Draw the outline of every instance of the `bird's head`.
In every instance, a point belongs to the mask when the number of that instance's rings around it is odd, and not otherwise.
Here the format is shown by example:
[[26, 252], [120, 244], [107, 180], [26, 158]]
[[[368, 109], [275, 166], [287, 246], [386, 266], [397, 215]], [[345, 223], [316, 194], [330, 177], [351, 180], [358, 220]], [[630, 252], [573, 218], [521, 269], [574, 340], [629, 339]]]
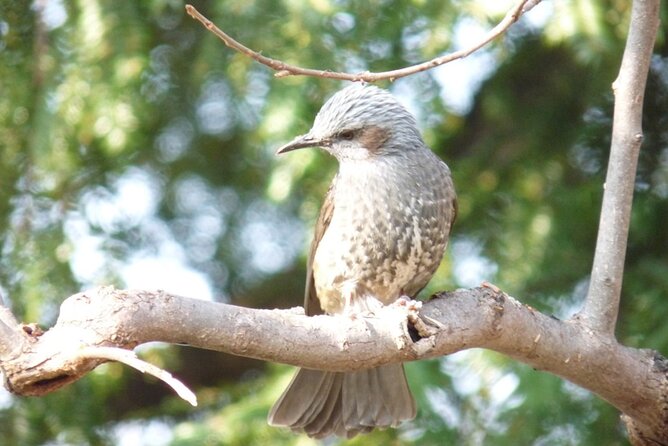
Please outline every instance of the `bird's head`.
[[410, 151], [424, 147], [415, 119], [388, 91], [372, 86], [353, 84], [334, 94], [323, 106], [316, 117], [313, 126], [309, 132], [296, 138], [278, 149], [279, 154], [306, 147], [321, 147], [341, 161], [370, 159], [379, 156], [400, 156]]

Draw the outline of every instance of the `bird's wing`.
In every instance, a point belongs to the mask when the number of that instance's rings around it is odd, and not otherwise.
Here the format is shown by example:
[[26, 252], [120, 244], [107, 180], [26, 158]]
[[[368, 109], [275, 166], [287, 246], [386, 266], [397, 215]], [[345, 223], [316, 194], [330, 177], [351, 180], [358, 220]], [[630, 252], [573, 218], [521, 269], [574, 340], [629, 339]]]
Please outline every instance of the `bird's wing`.
[[307, 263], [307, 271], [305, 291], [305, 300], [304, 304], [305, 312], [308, 316], [325, 313], [322, 309], [316, 292], [313, 271], [313, 264], [315, 253], [320, 242], [331, 221], [334, 209], [333, 191], [334, 191], [336, 181], [335, 177], [327, 192], [316, 223], [314, 233], [314, 237], [311, 245]]

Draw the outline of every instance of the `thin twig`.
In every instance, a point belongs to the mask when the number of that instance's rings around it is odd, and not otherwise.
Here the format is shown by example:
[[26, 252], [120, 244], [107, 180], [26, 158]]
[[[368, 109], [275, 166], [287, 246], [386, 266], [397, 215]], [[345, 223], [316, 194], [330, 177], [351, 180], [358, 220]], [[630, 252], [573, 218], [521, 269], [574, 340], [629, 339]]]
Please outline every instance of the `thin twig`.
[[634, 0], [632, 6], [630, 27], [618, 77], [613, 84], [615, 100], [610, 158], [605, 183], [600, 221], [589, 290], [584, 306], [579, 316], [589, 327], [613, 337], [618, 314], [635, 181], [637, 161], [643, 137], [642, 130], [643, 101], [647, 76], [659, 23], [659, 0]]
[[436, 67], [455, 60], [464, 58], [487, 44], [502, 34], [525, 13], [538, 4], [541, 0], [520, 0], [517, 5], [508, 12], [502, 21], [493, 28], [479, 41], [467, 48], [415, 65], [385, 72], [366, 72], [354, 73], [338, 72], [298, 67], [279, 60], [267, 57], [245, 46], [228, 35], [191, 5], [186, 5], [186, 10], [189, 15], [199, 21], [209, 30], [223, 41], [225, 45], [277, 71], [274, 77], [282, 77], [300, 75], [353, 81], [374, 82], [387, 79], [391, 81]]
[[156, 366], [139, 359], [132, 351], [114, 347], [87, 346], [76, 350], [76, 356], [83, 358], [94, 359], [106, 359], [123, 363], [142, 372], [153, 376], [161, 380], [171, 387], [179, 396], [193, 406], [197, 406], [197, 399], [194, 393], [183, 384], [182, 382], [175, 378], [168, 372]]

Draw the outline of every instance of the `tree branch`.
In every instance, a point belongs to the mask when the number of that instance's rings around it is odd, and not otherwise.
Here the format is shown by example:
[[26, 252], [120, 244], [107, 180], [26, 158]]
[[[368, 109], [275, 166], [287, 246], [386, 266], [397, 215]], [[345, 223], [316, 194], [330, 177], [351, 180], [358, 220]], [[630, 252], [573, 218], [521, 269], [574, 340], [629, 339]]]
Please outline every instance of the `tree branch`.
[[538, 4], [541, 0], [520, 0], [517, 5], [507, 13], [503, 20], [478, 41], [469, 47], [419, 64], [394, 70], [374, 73], [372, 72], [348, 73], [298, 67], [273, 58], [267, 57], [247, 47], [234, 39], [223, 31], [191, 5], [186, 5], [186, 10], [189, 15], [199, 21], [210, 31], [223, 41], [225, 45], [277, 71], [274, 77], [282, 77], [300, 75], [353, 81], [374, 82], [387, 79], [391, 81], [420, 72], [428, 70], [455, 60], [464, 58], [481, 48], [502, 34], [524, 14]]
[[609, 336], [614, 336], [620, 298], [638, 156], [643, 137], [642, 132], [642, 115], [645, 86], [655, 39], [659, 24], [659, 0], [635, 0], [632, 7], [630, 27], [619, 75], [613, 84], [615, 103], [610, 157], [604, 191], [598, 234], [589, 290], [580, 318], [593, 329]]
[[123, 363], [143, 373], [149, 374], [161, 380], [167, 384], [183, 399], [188, 402], [193, 406], [197, 406], [197, 400], [195, 394], [191, 391], [180, 381], [174, 378], [170, 373], [140, 359], [132, 352], [124, 349], [113, 347], [94, 347], [88, 346], [82, 348], [77, 351], [77, 355], [83, 359], [104, 359]]
[[[560, 321], [545, 315], [492, 288], [485, 287], [441, 293], [418, 309], [394, 305], [381, 309], [374, 317], [304, 316], [302, 308], [287, 310], [261, 310], [190, 299], [161, 292], [115, 290], [107, 287], [80, 293], [65, 300], [55, 326], [30, 342], [22, 355], [4, 359], [1, 365], [9, 390], [21, 395], [43, 395], [77, 379], [111, 357], [86, 353], [100, 347], [133, 348], [141, 343], [156, 341], [181, 344], [304, 367], [337, 371], [350, 371], [391, 363], [435, 357], [474, 347], [488, 348], [506, 354], [535, 368], [558, 375], [590, 390], [620, 409], [636, 428], [652, 438], [668, 441], [668, 368], [664, 359], [655, 352], [624, 347], [611, 339], [587, 328], [578, 320]], [[414, 343], [406, 327], [409, 316], [420, 319], [421, 333], [431, 333]], [[0, 346], [8, 341], [0, 338]]]

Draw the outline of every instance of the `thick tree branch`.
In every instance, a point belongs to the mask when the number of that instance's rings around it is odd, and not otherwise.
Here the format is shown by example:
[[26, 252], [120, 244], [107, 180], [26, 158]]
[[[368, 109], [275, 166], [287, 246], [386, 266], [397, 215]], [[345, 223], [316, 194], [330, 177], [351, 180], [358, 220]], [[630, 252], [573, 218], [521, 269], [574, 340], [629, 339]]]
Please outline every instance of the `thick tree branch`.
[[642, 116], [644, 95], [647, 76], [659, 23], [659, 0], [634, 0], [632, 8], [630, 28], [618, 78], [613, 84], [615, 102], [611, 150], [606, 179], [597, 241], [588, 295], [580, 316], [586, 324], [597, 331], [613, 337], [618, 313], [635, 180], [637, 162], [642, 141]]
[[[621, 410], [636, 429], [664, 442], [668, 441], [668, 375], [665, 360], [655, 352], [625, 347], [585, 326], [578, 320], [560, 321], [545, 315], [492, 288], [482, 287], [440, 294], [424, 304], [416, 315], [409, 307], [391, 306], [380, 310], [374, 317], [304, 316], [301, 308], [289, 310], [258, 310], [185, 298], [161, 292], [129, 291], [101, 288], [72, 296], [63, 303], [60, 316], [55, 326], [29, 342], [20, 356], [2, 356], [2, 368], [9, 389], [18, 394], [39, 395], [52, 391], [81, 377], [105, 360], [89, 353], [100, 347], [117, 347], [129, 349], [149, 341], [176, 343], [306, 367], [338, 371], [356, 370], [388, 363], [435, 357], [474, 347], [484, 347], [506, 354], [535, 368], [558, 375], [594, 392]], [[419, 318], [423, 338], [414, 343], [407, 329], [407, 320]], [[0, 345], [10, 342], [3, 336]], [[14, 330], [22, 330], [18, 323]]]
[[370, 72], [348, 73], [298, 67], [279, 60], [264, 56], [237, 41], [223, 31], [191, 5], [186, 5], [186, 10], [189, 15], [199, 21], [210, 31], [223, 41], [225, 45], [277, 71], [274, 77], [282, 77], [300, 75], [354, 81], [374, 82], [388, 79], [392, 81], [402, 77], [425, 71], [455, 60], [464, 58], [486, 45], [501, 35], [525, 13], [538, 4], [541, 0], [520, 0], [517, 5], [508, 12], [502, 21], [498, 24], [477, 42], [467, 48], [415, 65], [394, 70], [374, 73]]

